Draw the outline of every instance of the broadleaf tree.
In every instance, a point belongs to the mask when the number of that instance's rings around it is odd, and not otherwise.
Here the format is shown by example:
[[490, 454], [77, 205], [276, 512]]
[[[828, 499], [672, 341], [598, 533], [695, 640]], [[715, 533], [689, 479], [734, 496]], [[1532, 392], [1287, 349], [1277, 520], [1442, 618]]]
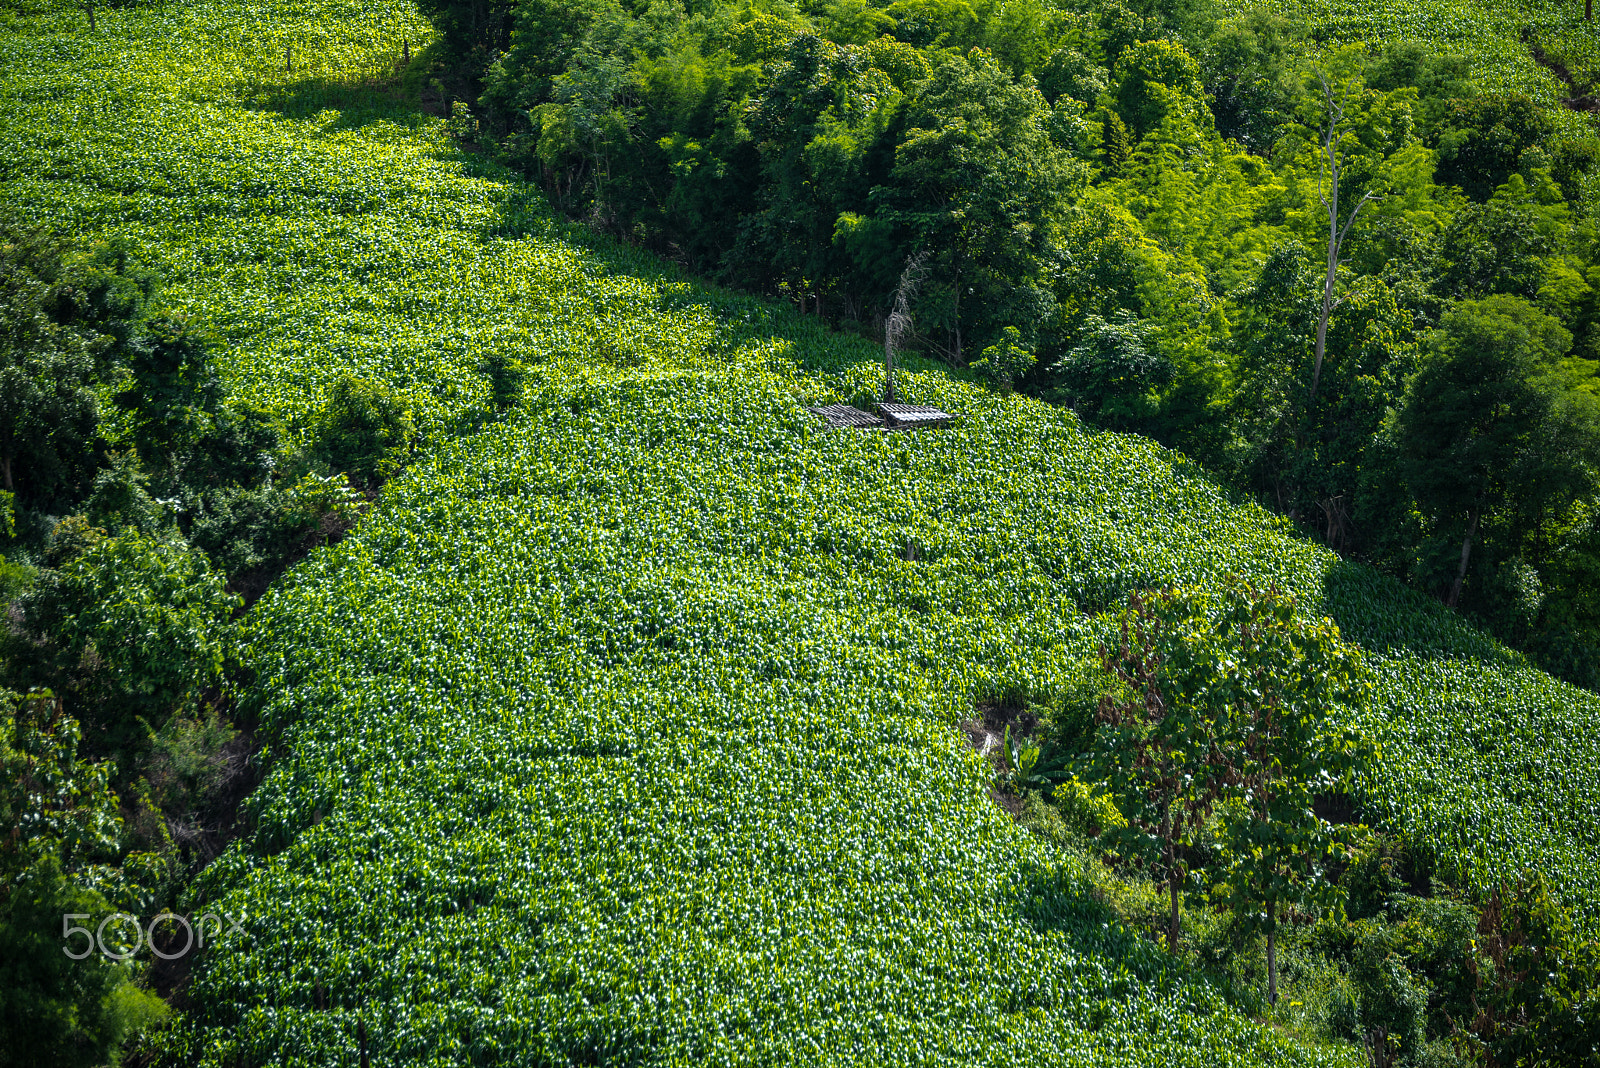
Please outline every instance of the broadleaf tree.
[[1204, 589], [1169, 589], [1133, 594], [1117, 619], [1117, 640], [1102, 649], [1102, 665], [1114, 684], [1101, 700], [1088, 771], [1094, 780], [1105, 783], [1127, 825], [1106, 830], [1106, 842], [1114, 852], [1148, 870], [1169, 895], [1168, 945], [1175, 949], [1180, 932], [1179, 903], [1188, 872], [1186, 858], [1228, 785], [1237, 750], [1228, 691], [1217, 687], [1219, 641], [1212, 622], [1211, 597]]
[[1225, 863], [1218, 894], [1246, 930], [1265, 933], [1269, 1003], [1277, 1003], [1277, 930], [1286, 915], [1306, 916], [1337, 904], [1340, 890], [1322, 876], [1328, 858], [1343, 855], [1357, 829], [1349, 825], [1336, 827], [1316, 814], [1316, 797], [1347, 790], [1353, 772], [1374, 754], [1352, 722], [1352, 713], [1365, 702], [1369, 687], [1360, 650], [1341, 641], [1337, 625], [1328, 619], [1310, 620], [1298, 613], [1295, 599], [1276, 589], [1258, 590], [1234, 583], [1218, 599], [1217, 624], [1223, 636], [1214, 687], [1231, 702], [1229, 721], [1238, 732], [1228, 803], [1221, 806]]
[[1285, 907], [1308, 907], [1331, 899], [1315, 875], [1341, 836], [1311, 811], [1314, 794], [1339, 788], [1366, 750], [1360, 736], [1333, 713], [1359, 705], [1366, 689], [1358, 653], [1340, 641], [1333, 622], [1301, 619], [1292, 597], [1233, 578], [1216, 587], [1171, 588], [1132, 596], [1118, 619], [1118, 642], [1102, 651], [1103, 666], [1116, 684], [1100, 703], [1090, 773], [1107, 785], [1128, 826], [1108, 830], [1108, 844], [1127, 859], [1146, 865], [1169, 894], [1168, 946], [1178, 943], [1181, 890], [1189, 875], [1186, 854], [1197, 844], [1213, 812], [1221, 811], [1231, 856], [1225, 887], [1228, 903], [1254, 927], [1261, 916], [1269, 938], [1269, 980], [1275, 998], [1274, 922]]
[[1462, 301], [1447, 311], [1388, 429], [1403, 460], [1400, 472], [1420, 511], [1433, 523], [1437, 539], [1450, 538], [1458, 548], [1444, 600], [1453, 607], [1459, 603], [1483, 530], [1504, 522], [1525, 527], [1527, 517], [1558, 511], [1593, 491], [1600, 453], [1600, 423], [1595, 417], [1593, 397], [1563, 359], [1572, 337], [1557, 321], [1518, 296], [1498, 294], [1476, 301]]

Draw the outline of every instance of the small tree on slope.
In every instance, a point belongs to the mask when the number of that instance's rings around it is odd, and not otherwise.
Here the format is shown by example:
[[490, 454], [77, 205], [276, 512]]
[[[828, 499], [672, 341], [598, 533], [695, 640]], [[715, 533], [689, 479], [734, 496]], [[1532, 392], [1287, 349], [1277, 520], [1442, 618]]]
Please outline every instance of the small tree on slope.
[[1277, 1001], [1277, 926], [1283, 918], [1334, 904], [1339, 890], [1321, 876], [1326, 859], [1348, 848], [1353, 828], [1332, 826], [1314, 813], [1314, 797], [1343, 789], [1368, 750], [1362, 736], [1329, 713], [1360, 707], [1369, 691], [1359, 650], [1342, 642], [1331, 619], [1312, 622], [1296, 616], [1294, 601], [1273, 589], [1261, 594], [1238, 586], [1225, 597], [1227, 689], [1231, 691], [1232, 723], [1238, 731], [1237, 762], [1231, 776], [1230, 802], [1221, 808], [1227, 869], [1220, 883], [1222, 897], [1247, 929], [1265, 933], [1269, 1003]]
[[1240, 916], [1262, 917], [1269, 941], [1269, 985], [1275, 998], [1275, 922], [1285, 908], [1309, 905], [1323, 892], [1315, 874], [1338, 836], [1312, 813], [1311, 797], [1344, 781], [1363, 750], [1355, 733], [1328, 728], [1329, 710], [1365, 699], [1358, 654], [1339, 640], [1335, 624], [1297, 619], [1293, 600], [1272, 589], [1263, 593], [1235, 578], [1218, 590], [1170, 589], [1132, 597], [1118, 620], [1119, 642], [1102, 652], [1104, 665], [1118, 685], [1100, 704], [1092, 771], [1107, 783], [1128, 826], [1108, 831], [1113, 849], [1149, 867], [1170, 894], [1169, 947], [1177, 946], [1181, 887], [1188, 871], [1183, 856], [1219, 802], [1225, 802], [1232, 854], [1227, 893]]
[[1175, 950], [1179, 933], [1179, 902], [1186, 869], [1184, 854], [1207, 819], [1226, 786], [1228, 772], [1235, 760], [1228, 706], [1214, 707], [1206, 685], [1195, 685], [1210, 673], [1207, 655], [1195, 653], [1214, 644], [1195, 624], [1203, 595], [1195, 591], [1170, 589], [1146, 594], [1135, 593], [1118, 619], [1119, 637], [1114, 647], [1102, 649], [1102, 663], [1117, 685], [1100, 700], [1092, 765], [1093, 776], [1106, 782], [1127, 824], [1107, 831], [1111, 848], [1136, 864], [1145, 865], [1170, 894], [1169, 947]]

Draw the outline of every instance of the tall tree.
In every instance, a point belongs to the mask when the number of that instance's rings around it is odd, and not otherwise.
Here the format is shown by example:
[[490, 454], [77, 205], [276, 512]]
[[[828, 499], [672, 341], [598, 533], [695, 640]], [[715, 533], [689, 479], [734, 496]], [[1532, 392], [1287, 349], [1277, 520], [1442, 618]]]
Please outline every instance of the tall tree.
[[1312, 813], [1312, 797], [1344, 782], [1364, 754], [1364, 742], [1339, 713], [1357, 708], [1368, 692], [1358, 651], [1342, 642], [1332, 621], [1302, 618], [1292, 597], [1232, 578], [1217, 586], [1170, 589], [1133, 596], [1119, 619], [1119, 641], [1101, 655], [1115, 686], [1100, 705], [1091, 761], [1092, 773], [1106, 783], [1128, 825], [1103, 832], [1124, 855], [1146, 863], [1169, 894], [1168, 946], [1176, 946], [1186, 850], [1220, 803], [1230, 858], [1222, 886], [1224, 898], [1247, 927], [1267, 934], [1269, 998], [1276, 1000], [1276, 928], [1287, 911], [1329, 901], [1334, 889], [1320, 878], [1320, 865], [1342, 837]]
[[[49, 691], [34, 691], [24, 696], [0, 689], [0, 820], [9, 832], [0, 839], [0, 1045], [7, 1065], [88, 1067], [116, 1061], [117, 1047], [128, 1030], [157, 1023], [167, 1008], [156, 996], [133, 985], [129, 965], [115, 964], [92, 949], [94, 923], [112, 911], [93, 869], [118, 853], [124, 831], [116, 794], [110, 789], [110, 764], [79, 760], [80, 727]], [[62, 924], [94, 917], [62, 945]]]
[[25, 505], [38, 507], [63, 488], [81, 487], [93, 469], [90, 460], [99, 417], [94, 384], [97, 359], [113, 341], [76, 321], [75, 288], [66, 259], [66, 246], [42, 230], [9, 220], [0, 225], [0, 485]]
[[877, 215], [903, 233], [912, 250], [929, 252], [930, 279], [917, 308], [919, 320], [947, 332], [946, 354], [955, 362], [964, 363], [965, 335], [990, 340], [1007, 324], [1029, 329], [1049, 312], [1053, 298], [1040, 276], [1038, 251], [1050, 237], [1058, 213], [1086, 174], [1084, 167], [1050, 137], [1052, 110], [1030, 80], [1019, 84], [988, 54], [975, 49], [965, 57], [942, 55], [907, 113], [905, 138], [896, 149], [894, 166], [886, 184], [872, 193]]
[[1561, 501], [1570, 501], [1592, 493], [1600, 460], [1600, 433], [1591, 392], [1571, 379], [1572, 368], [1561, 361], [1572, 338], [1555, 320], [1519, 297], [1502, 294], [1460, 303], [1446, 312], [1391, 424], [1390, 433], [1402, 458], [1400, 472], [1415, 501], [1439, 531], [1454, 529], [1460, 549], [1444, 601], [1453, 607], [1459, 603], [1476, 543], [1487, 520], [1517, 521]]
[[1147, 328], [1127, 312], [1117, 313], [1110, 322], [1094, 314], [1086, 315], [1076, 344], [1048, 369], [1058, 384], [1045, 395], [1050, 399], [1068, 404], [1081, 414], [1116, 430], [1150, 432], [1160, 407], [1161, 392], [1171, 384], [1176, 372], [1170, 360], [1147, 344]]
[[1296, 52], [1302, 47], [1305, 27], [1276, 12], [1258, 11], [1221, 22], [1213, 29], [1200, 54], [1201, 72], [1219, 136], [1236, 140], [1251, 152], [1263, 155], [1271, 149], [1277, 127], [1291, 120], [1299, 90]]
[[1342, 135], [1345, 131], [1347, 110], [1351, 92], [1360, 89], [1348, 83], [1337, 91], [1324, 75], [1319, 73], [1324, 108], [1318, 190], [1320, 201], [1328, 219], [1326, 270], [1322, 292], [1321, 310], [1316, 329], [1314, 367], [1309, 397], [1314, 401], [1319, 388], [1326, 347], [1328, 323], [1335, 304], [1335, 288], [1345, 242], [1366, 204], [1380, 197], [1379, 191], [1368, 189], [1346, 213], [1341, 206]]
[[804, 301], [808, 293], [820, 298], [830, 289], [843, 291], [853, 309], [864, 299], [874, 304], [892, 303], [898, 275], [906, 256], [890, 225], [871, 217], [870, 189], [885, 178], [891, 168], [905, 95], [892, 76], [874, 64], [895, 45], [842, 48], [808, 33], [790, 41], [784, 60], [769, 67], [769, 81], [747, 118], [750, 135], [760, 152], [764, 188], [757, 194], [761, 207], [744, 225], [735, 265], [752, 283], [784, 288]]
[[1188, 876], [1186, 854], [1228, 786], [1238, 758], [1238, 735], [1228, 692], [1217, 686], [1217, 651], [1221, 637], [1207, 593], [1196, 589], [1168, 589], [1130, 595], [1127, 607], [1119, 614], [1117, 639], [1101, 650], [1102, 664], [1113, 685], [1100, 701], [1089, 771], [1094, 779], [1105, 782], [1127, 825], [1106, 830], [1106, 840], [1120, 855], [1148, 869], [1169, 896], [1168, 946], [1175, 950], [1180, 932], [1179, 910], [1182, 888]]
[[1430, 137], [1439, 154], [1437, 180], [1442, 184], [1457, 186], [1473, 200], [1485, 201], [1522, 166], [1524, 154], [1532, 147], [1552, 141], [1555, 127], [1549, 112], [1534, 101], [1523, 95], [1481, 95], [1451, 100]]
[[1170, 116], [1181, 114], [1209, 121], [1199, 64], [1176, 42], [1164, 40], [1142, 41], [1125, 50], [1119, 57], [1114, 69], [1116, 107], [1134, 140], [1141, 139], [1157, 129]]
[[1325, 861], [1349, 844], [1349, 835], [1314, 814], [1315, 796], [1348, 785], [1350, 775], [1366, 754], [1365, 740], [1347, 722], [1365, 700], [1368, 689], [1359, 650], [1340, 641], [1337, 627], [1330, 619], [1308, 620], [1298, 615], [1294, 599], [1275, 589], [1260, 591], [1235, 583], [1218, 596], [1218, 631], [1225, 635], [1215, 684], [1226, 691], [1239, 737], [1230, 803], [1222, 808], [1227, 861], [1222, 895], [1244, 928], [1265, 933], [1269, 1004], [1278, 1001], [1277, 931], [1285, 916], [1334, 903], [1338, 888], [1322, 877]]

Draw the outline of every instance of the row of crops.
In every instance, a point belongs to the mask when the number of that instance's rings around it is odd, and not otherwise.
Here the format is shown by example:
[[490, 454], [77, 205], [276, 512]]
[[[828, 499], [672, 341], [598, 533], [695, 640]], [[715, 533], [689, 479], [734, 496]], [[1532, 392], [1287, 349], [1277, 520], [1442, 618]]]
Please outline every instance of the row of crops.
[[[256, 831], [204, 874], [192, 897], [246, 921], [196, 968], [185, 1021], [167, 1037], [174, 1057], [210, 1065], [355, 1063], [363, 1034], [373, 1063], [1355, 1064], [1351, 1051], [1307, 1049], [1234, 1013], [1212, 992], [1165, 971], [1159, 951], [1117, 925], [1078, 867], [1017, 830], [987, 796], [988, 770], [953, 727], [985, 695], [1067, 688], [1091, 664], [1103, 627], [1094, 614], [1133, 588], [1236, 572], [1291, 587], [1373, 651], [1382, 696], [1369, 717], [1384, 754], [1363, 785], [1370, 807], [1485, 882], [1532, 865], [1593, 925], [1600, 913], [1600, 701], [1543, 677], [1426, 601], [1302, 542], [1269, 514], [1231, 499], [1184, 460], [1136, 438], [1087, 432], [1069, 413], [986, 392], [927, 367], [905, 375], [903, 393], [965, 416], [955, 429], [906, 435], [824, 433], [800, 406], [850, 398], [877, 385], [874, 350], [766, 305], [691, 285], [658, 264], [562, 229], [517, 185], [454, 149], [439, 124], [365, 87], [424, 26], [405, 3], [139, 6], [102, 11], [94, 35], [71, 9], [0, 15], [0, 196], [66, 229], [125, 236], [172, 280], [167, 298], [212, 324], [231, 386], [300, 428], [343, 369], [384, 380], [421, 413], [425, 446], [360, 530], [301, 566], [250, 615], [246, 704], [279, 739], [271, 772], [250, 803]], [[481, 366], [498, 353], [527, 368], [518, 404], [495, 414]], [[296, 41], [297, 72], [282, 70], [284, 42]]]

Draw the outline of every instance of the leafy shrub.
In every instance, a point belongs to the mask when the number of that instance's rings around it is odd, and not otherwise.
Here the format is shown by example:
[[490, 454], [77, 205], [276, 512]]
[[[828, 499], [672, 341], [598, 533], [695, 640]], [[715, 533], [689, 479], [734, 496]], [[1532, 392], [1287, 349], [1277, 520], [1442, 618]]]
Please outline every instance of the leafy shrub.
[[1094, 314], [1085, 319], [1074, 346], [1050, 368], [1056, 382], [1052, 396], [1072, 405], [1085, 416], [1117, 430], [1145, 428], [1160, 410], [1162, 392], [1174, 381], [1175, 369], [1171, 361], [1148, 345], [1143, 327], [1130, 313], [1119, 312], [1110, 322]]
[[469, 143], [477, 139], [478, 123], [465, 102], [457, 100], [453, 102], [447, 128], [451, 136], [462, 142]]
[[189, 533], [189, 543], [203, 552], [222, 574], [231, 577], [259, 568], [271, 566], [287, 558], [311, 525], [310, 519], [299, 511], [284, 491], [268, 488], [255, 489], [235, 486], [222, 488], [207, 495], [198, 515], [194, 516]]
[[127, 411], [132, 440], [140, 452], [149, 457], [166, 456], [190, 447], [207, 432], [211, 412], [216, 411], [222, 390], [208, 361], [210, 344], [187, 320], [169, 313], [159, 312], [141, 317], [120, 350], [120, 364], [129, 385], [115, 396], [117, 403]]
[[1438, 181], [1459, 187], [1476, 201], [1485, 201], [1518, 169], [1525, 151], [1549, 139], [1552, 123], [1548, 112], [1528, 97], [1520, 94], [1489, 94], [1452, 100], [1434, 133], [1439, 153]]
[[1051, 798], [1067, 825], [1080, 834], [1094, 836], [1106, 830], [1126, 827], [1126, 822], [1110, 797], [1088, 784], [1074, 778], [1058, 784], [1051, 793]]
[[64, 712], [61, 702], [49, 691], [32, 691], [25, 695], [0, 690], [0, 757], [5, 775], [0, 781], [0, 820], [10, 831], [0, 842], [0, 892], [41, 856], [53, 856], [77, 870], [115, 851], [121, 823], [116, 797], [109, 787], [109, 765], [79, 761], [80, 724]]
[[36, 225], [24, 223], [8, 210], [0, 218], [0, 488], [17, 495], [27, 505], [38, 506], [79, 485], [93, 470], [92, 442], [100, 419], [94, 387], [96, 359], [106, 345], [94, 332], [77, 328], [70, 310], [73, 288], [66, 244]]
[[[48, 691], [21, 695], [0, 691], [0, 824], [10, 832], [0, 838], [0, 1063], [9, 1066], [102, 1065], [130, 1031], [153, 1025], [166, 1015], [165, 1003], [130, 984], [129, 966], [112, 963], [95, 951], [75, 960], [63, 953], [63, 916], [76, 915], [92, 932], [113, 907], [92, 885], [99, 874], [95, 864], [114, 857], [122, 831], [116, 796], [108, 789], [108, 767], [78, 760], [79, 726]], [[75, 938], [67, 948], [80, 953], [84, 944]]]
[[65, 517], [55, 524], [45, 545], [43, 560], [47, 567], [59, 568], [74, 559], [106, 538], [107, 534], [104, 528], [92, 525], [83, 515]]
[[1473, 969], [1478, 988], [1474, 1004], [1483, 1008], [1473, 1027], [1483, 1039], [1494, 1065], [1533, 1064], [1584, 1065], [1591, 1063], [1600, 1044], [1600, 943], [1577, 937], [1566, 910], [1551, 898], [1541, 879], [1535, 878], [1499, 887], [1485, 903], [1478, 925]]
[[1373, 834], [1355, 851], [1342, 880], [1345, 896], [1345, 913], [1353, 920], [1369, 919], [1386, 913], [1394, 899], [1409, 888], [1402, 872], [1406, 861], [1403, 845], [1381, 835]]
[[129, 452], [113, 456], [110, 463], [95, 475], [89, 497], [83, 504], [85, 518], [92, 528], [102, 530], [114, 536], [127, 532], [153, 535], [158, 531], [164, 518], [162, 507], [147, 492], [148, 474], [144, 471], [136, 454]]
[[413, 444], [416, 432], [409, 407], [400, 396], [380, 382], [347, 373], [335, 381], [313, 429], [315, 455], [335, 471], [346, 472], [366, 485], [375, 485], [392, 476]]
[[4, 610], [20, 595], [32, 585], [36, 577], [35, 569], [24, 564], [10, 560], [0, 554], [0, 611]]
[[277, 468], [280, 437], [276, 419], [269, 411], [230, 398], [226, 403], [216, 403], [205, 415], [205, 420], [194, 441], [181, 455], [176, 481], [197, 490], [224, 487], [257, 488]]
[[1004, 728], [1002, 747], [1007, 770], [1007, 785], [1012, 789], [1020, 792], [1032, 788], [1047, 786], [1051, 778], [1037, 769], [1042, 749], [1035, 739], [1020, 737], [1013, 738], [1009, 724]]
[[[129, 965], [112, 963], [95, 950], [79, 961], [64, 955], [61, 928], [63, 915], [90, 916], [75, 923], [93, 930], [113, 909], [100, 894], [72, 883], [52, 855], [40, 859], [0, 891], [0, 1051], [0, 1063], [12, 1068], [89, 1068], [107, 1063], [130, 1033], [154, 1027], [168, 1015], [168, 1006], [153, 994], [131, 984]], [[76, 939], [71, 944], [77, 952], [82, 944]]]
[[193, 818], [197, 809], [219, 795], [231, 771], [224, 750], [238, 735], [238, 731], [211, 707], [194, 712], [184, 711], [169, 717], [159, 730], [148, 729], [149, 742], [139, 760], [139, 767], [160, 810], [177, 818]]
[[220, 571], [235, 581], [249, 574], [274, 573], [304, 551], [347, 529], [357, 518], [365, 502], [346, 475], [328, 476], [307, 473], [287, 488], [226, 486], [206, 494], [190, 531], [190, 544], [203, 551]]
[[87, 671], [83, 686], [114, 720], [102, 725], [125, 731], [135, 714], [160, 720], [189, 693], [218, 679], [228, 647], [229, 618], [238, 600], [225, 591], [222, 577], [212, 570], [202, 553], [136, 533], [102, 540], [71, 560], [31, 595], [24, 614], [27, 628], [55, 649], [67, 672]]
[[1029, 349], [1023, 346], [1020, 332], [1016, 327], [1006, 326], [1000, 340], [982, 350], [980, 358], [971, 365], [980, 378], [994, 388], [1004, 391], [1010, 391], [1016, 383], [1035, 363], [1035, 357]]
[[1362, 921], [1357, 927], [1350, 974], [1359, 1009], [1351, 1021], [1355, 1030], [1345, 1036], [1378, 1048], [1388, 1063], [1411, 1065], [1422, 1063], [1427, 1047], [1426, 1031], [1429, 985], [1407, 966], [1407, 961], [1395, 944], [1399, 936], [1394, 930], [1371, 921]]

